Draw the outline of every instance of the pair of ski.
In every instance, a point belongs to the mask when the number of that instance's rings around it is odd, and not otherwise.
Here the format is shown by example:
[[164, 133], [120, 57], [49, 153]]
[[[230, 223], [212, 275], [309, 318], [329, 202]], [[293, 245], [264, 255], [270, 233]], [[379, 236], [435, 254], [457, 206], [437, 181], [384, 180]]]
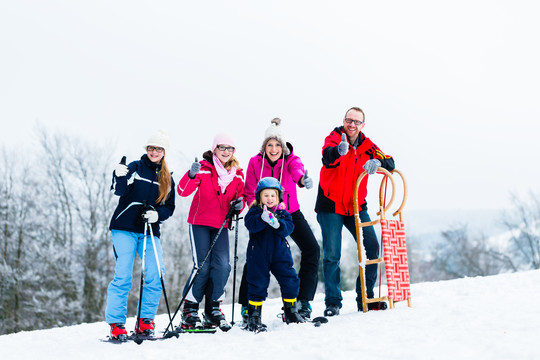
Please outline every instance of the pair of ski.
[[172, 337], [178, 337], [178, 333], [170, 333], [169, 336], [158, 336], [152, 335], [136, 334], [132, 333], [131, 335], [126, 335], [122, 337], [118, 338], [114, 338], [110, 336], [104, 339], [101, 339], [102, 342], [107, 342], [115, 344], [119, 344], [126, 343], [132, 341], [140, 345], [144, 341], [150, 341], [163, 340]]
[[[303, 323], [310, 323], [314, 325], [316, 327], [320, 327], [322, 323], [323, 324], [328, 323], [328, 319], [327, 318], [323, 316], [318, 316], [320, 317], [315, 317], [314, 319], [304, 318], [305, 322]], [[250, 331], [256, 334], [262, 332], [266, 332], [268, 327], [264, 324], [259, 328], [255, 330], [250, 330], [248, 324], [244, 322], [243, 322], [241, 326], [242, 330], [249, 331]], [[283, 313], [277, 315], [277, 317], [284, 319], [283, 318]]]
[[225, 320], [221, 320], [219, 324], [207, 323], [207, 322], [202, 325], [190, 328], [183, 328], [180, 326], [176, 327], [176, 331], [180, 333], [206, 333], [213, 334], [219, 329], [224, 332], [229, 331], [233, 326]]

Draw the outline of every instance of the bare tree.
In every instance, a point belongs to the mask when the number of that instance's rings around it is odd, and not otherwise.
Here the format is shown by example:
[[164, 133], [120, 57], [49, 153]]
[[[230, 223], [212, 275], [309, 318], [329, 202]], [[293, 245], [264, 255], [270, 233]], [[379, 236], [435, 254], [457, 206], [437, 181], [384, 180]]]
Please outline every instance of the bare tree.
[[0, 167], [0, 204], [1, 243], [0, 274], [2, 279], [0, 287], [0, 333], [14, 332], [33, 328], [33, 321], [28, 315], [33, 309], [32, 299], [39, 284], [35, 274], [39, 267], [35, 266], [36, 252], [35, 242], [37, 239], [36, 234], [40, 226], [38, 221], [39, 185], [35, 178], [27, 175], [31, 172], [31, 168], [22, 161], [15, 161], [6, 150], [2, 148]]
[[442, 232], [443, 239], [442, 243], [436, 245], [432, 253], [432, 264], [439, 273], [442, 280], [455, 278], [494, 275], [504, 271], [516, 269], [510, 258], [495, 248], [483, 234], [474, 237], [470, 234], [466, 225], [458, 225], [453, 228]]
[[511, 194], [511, 199], [513, 206], [510, 213], [507, 211], [504, 215], [503, 222], [511, 234], [510, 241], [512, 244], [512, 251], [513, 255], [524, 268], [531, 269], [540, 269], [540, 198], [531, 191], [526, 200], [520, 199], [516, 194]]

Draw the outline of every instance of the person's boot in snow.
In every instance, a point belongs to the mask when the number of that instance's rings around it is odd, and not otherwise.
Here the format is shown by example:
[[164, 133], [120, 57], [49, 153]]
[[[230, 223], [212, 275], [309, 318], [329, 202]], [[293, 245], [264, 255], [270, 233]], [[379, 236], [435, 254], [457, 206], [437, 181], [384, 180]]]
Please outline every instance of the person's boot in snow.
[[299, 305], [298, 313], [305, 319], [309, 320], [312, 310], [312, 308], [308, 300], [306, 299], [300, 299], [297, 304]]
[[242, 305], [241, 310], [242, 322], [243, 320], [242, 326], [243, 328], [247, 328], [248, 324], [249, 315], [248, 314], [248, 306], [246, 306]]
[[305, 321], [303, 317], [299, 314], [297, 309], [296, 306], [297, 303], [295, 299], [283, 299], [283, 304], [284, 304], [283, 308], [284, 312], [283, 321], [287, 323], [287, 324], [294, 323], [304, 323]]
[[203, 328], [201, 320], [198, 314], [199, 304], [195, 302], [185, 300], [182, 316], [182, 320], [181, 329], [188, 329]]
[[142, 334], [146, 336], [154, 336], [155, 332], [155, 325], [153, 319], [145, 318], [140, 318], [139, 321], [138, 330], [138, 334]]
[[335, 316], [339, 315], [339, 306], [335, 304], [328, 304], [325, 309], [324, 314], [325, 317], [330, 316]]
[[110, 323], [110, 328], [111, 338], [114, 339], [123, 341], [127, 340], [127, 332], [125, 328], [125, 325], [121, 323], [112, 323], [111, 325]]
[[[385, 302], [375, 302], [371, 303], [368, 303], [368, 311], [375, 310], [386, 310], [387, 308], [387, 303]], [[360, 302], [357, 302], [357, 305], [358, 311], [363, 311], [363, 308], [361, 300]]]
[[221, 310], [220, 307], [221, 302], [218, 300], [214, 300], [209, 302], [209, 306], [204, 306], [208, 309], [205, 309], [204, 317], [205, 321], [205, 325], [207, 325], [211, 327], [215, 327], [220, 326], [225, 319], [225, 316]]
[[262, 332], [267, 330], [266, 325], [262, 323], [261, 319], [262, 313], [262, 303], [255, 305], [251, 303], [248, 306], [248, 330], [255, 332]]

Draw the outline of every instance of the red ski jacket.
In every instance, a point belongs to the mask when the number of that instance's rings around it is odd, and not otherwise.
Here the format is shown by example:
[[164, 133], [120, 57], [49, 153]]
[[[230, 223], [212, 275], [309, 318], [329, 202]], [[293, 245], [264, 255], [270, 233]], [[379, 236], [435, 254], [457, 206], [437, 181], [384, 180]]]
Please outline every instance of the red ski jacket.
[[244, 176], [242, 170], [237, 169], [235, 178], [227, 187], [223, 193], [218, 184], [218, 176], [214, 166], [210, 157], [205, 156], [205, 160], [201, 160], [201, 169], [194, 179], [189, 178], [189, 171], [185, 174], [179, 182], [177, 188], [178, 194], [183, 197], [187, 197], [197, 190], [192, 201], [188, 217], [188, 224], [208, 226], [215, 228], [220, 228], [227, 214], [231, 207], [231, 202], [244, 195]]
[[[364, 171], [363, 166], [369, 159], [379, 159], [381, 162], [381, 166], [389, 171], [393, 170], [395, 167], [393, 158], [384, 154], [374, 143], [361, 132], [360, 133], [357, 142], [357, 149], [350, 145], [348, 153], [340, 157], [337, 148], [342, 139], [343, 126], [335, 128], [326, 138], [322, 151], [323, 156], [322, 160], [323, 164], [320, 175], [319, 191], [315, 211], [326, 211], [348, 216], [354, 215], [354, 205], [353, 201], [354, 193], [354, 188], [359, 175]], [[365, 198], [367, 194], [367, 187], [368, 175], [362, 181], [359, 189], [358, 200], [359, 205], [365, 207]]]

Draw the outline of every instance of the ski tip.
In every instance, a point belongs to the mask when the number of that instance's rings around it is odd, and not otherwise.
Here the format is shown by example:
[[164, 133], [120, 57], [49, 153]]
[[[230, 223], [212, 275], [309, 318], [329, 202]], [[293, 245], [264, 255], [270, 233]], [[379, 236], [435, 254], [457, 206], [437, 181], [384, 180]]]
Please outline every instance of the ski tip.
[[318, 322], [322, 324], [324, 323], [328, 323], [328, 319], [327, 318], [323, 316], [320, 316], [315, 318], [311, 321], [313, 322], [315, 322], [313, 323]]
[[178, 331], [168, 331], [164, 333], [163, 337], [164, 339], [168, 339], [174, 337], [179, 338], [179, 334]]

